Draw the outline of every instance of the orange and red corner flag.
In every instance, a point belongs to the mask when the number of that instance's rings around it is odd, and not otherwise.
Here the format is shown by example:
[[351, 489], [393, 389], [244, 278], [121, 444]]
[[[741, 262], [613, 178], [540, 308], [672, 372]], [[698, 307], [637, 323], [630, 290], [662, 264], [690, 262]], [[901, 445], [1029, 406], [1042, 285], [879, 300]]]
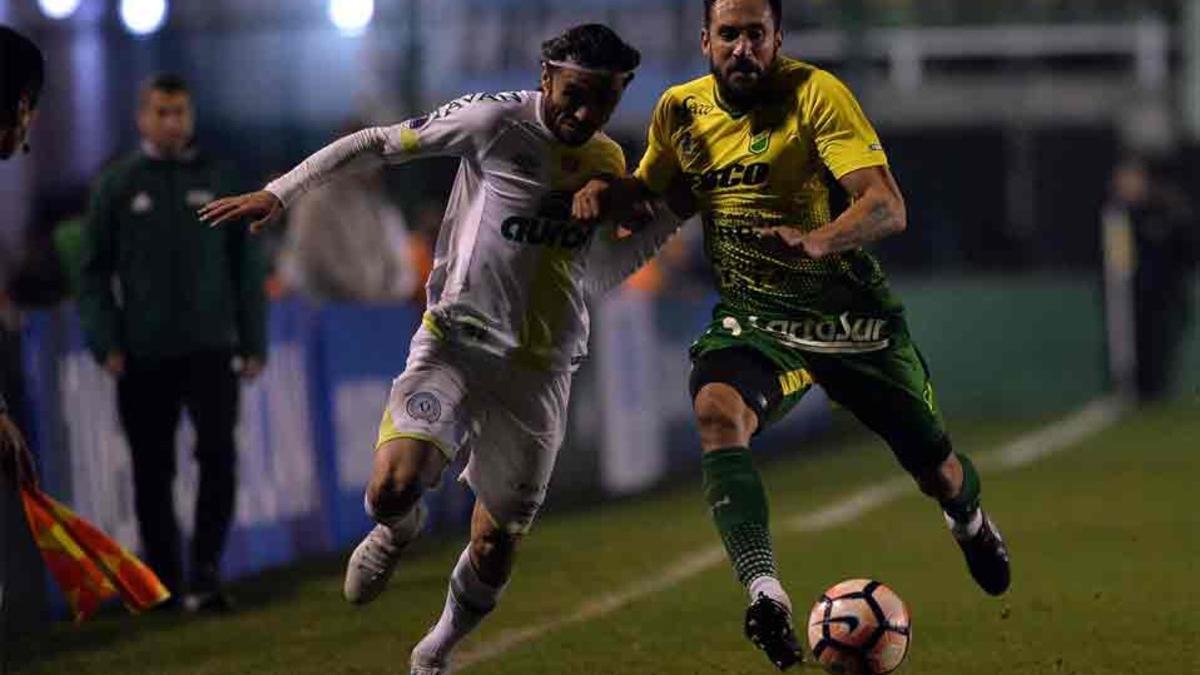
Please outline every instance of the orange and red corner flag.
[[110, 537], [63, 505], [35, 487], [21, 486], [21, 496], [33, 537], [50, 572], [64, 593], [76, 622], [82, 622], [97, 610], [104, 601], [119, 596], [129, 610], [136, 613], [149, 609], [169, 598], [170, 594], [152, 570]]

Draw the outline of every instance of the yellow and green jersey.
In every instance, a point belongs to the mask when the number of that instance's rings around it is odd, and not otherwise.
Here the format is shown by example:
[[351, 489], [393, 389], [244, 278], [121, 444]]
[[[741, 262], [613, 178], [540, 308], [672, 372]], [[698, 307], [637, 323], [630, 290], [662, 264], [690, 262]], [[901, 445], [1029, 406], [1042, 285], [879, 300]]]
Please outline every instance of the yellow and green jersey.
[[[830, 73], [796, 60], [781, 58], [774, 76], [775, 95], [752, 110], [739, 113], [722, 102], [714, 76], [709, 75], [669, 89], [660, 100], [653, 114], [647, 150], [635, 175], [659, 195], [678, 177], [688, 181], [699, 205], [705, 228], [706, 250], [715, 273], [723, 308], [742, 316], [781, 319], [804, 317], [866, 317], [899, 311], [899, 304], [889, 295], [883, 273], [874, 257], [859, 249], [816, 260], [770, 236], [761, 236], [761, 228], [785, 224], [808, 232], [829, 223], [847, 206], [847, 197], [837, 180], [855, 170], [888, 164], [878, 136], [849, 89]], [[866, 342], [880, 342], [870, 324], [861, 323], [858, 332]]]

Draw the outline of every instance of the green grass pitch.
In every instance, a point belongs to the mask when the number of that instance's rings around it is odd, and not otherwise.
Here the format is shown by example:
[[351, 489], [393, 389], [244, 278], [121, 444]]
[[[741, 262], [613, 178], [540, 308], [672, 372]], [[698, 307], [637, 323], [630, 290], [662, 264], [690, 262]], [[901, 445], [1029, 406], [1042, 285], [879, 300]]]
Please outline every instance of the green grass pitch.
[[[937, 512], [916, 490], [843, 526], [816, 533], [776, 535], [782, 577], [802, 617], [819, 591], [845, 577], [879, 578], [901, 594], [913, 614], [915, 642], [901, 673], [949, 675], [1167, 675], [1200, 673], [1200, 502], [1195, 484], [1200, 473], [1200, 406], [1183, 405], [1131, 413], [1115, 426], [1025, 468], [984, 471], [984, 501], [1008, 539], [1014, 562], [1013, 588], [1005, 598], [989, 598], [974, 586]], [[369, 607], [353, 608], [341, 600], [341, 558], [262, 575], [234, 586], [243, 608], [231, 617], [201, 618], [156, 614], [134, 618], [113, 612], [78, 628], [67, 624], [17, 646], [15, 673], [81, 675], [135, 673], [276, 675], [406, 673], [408, 650], [441, 609], [446, 575], [463, 542], [449, 538], [418, 543], [385, 595]], [[498, 610], [464, 648], [478, 652], [513, 632], [567, 615], [584, 604], [660, 574], [687, 554], [717, 544], [695, 479], [651, 495], [583, 512], [551, 514], [540, 522], [521, 552], [516, 575]], [[740, 634], [745, 596], [724, 562], [608, 613], [557, 628], [460, 672], [482, 675], [509, 673], [636, 674], [770, 673], [774, 671]], [[814, 509], [865, 486], [900, 474], [884, 448], [871, 438], [852, 436], [818, 442], [799, 454], [762, 464], [776, 521]], [[1033, 423], [954, 424], [957, 447], [980, 454], [1030, 429]]]

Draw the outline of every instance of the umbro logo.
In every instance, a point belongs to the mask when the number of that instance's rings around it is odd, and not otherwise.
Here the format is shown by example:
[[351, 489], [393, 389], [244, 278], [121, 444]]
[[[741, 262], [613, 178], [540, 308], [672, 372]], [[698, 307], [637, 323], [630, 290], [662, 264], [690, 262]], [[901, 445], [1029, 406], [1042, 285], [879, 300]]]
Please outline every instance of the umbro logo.
[[840, 617], [829, 617], [825, 618], [820, 621], [812, 623], [811, 626], [820, 626], [825, 627], [834, 624], [845, 624], [849, 632], [853, 633], [860, 624], [860, 618], [853, 616], [842, 616]]
[[727, 495], [721, 499], [715, 502], [711, 507], [711, 511], [714, 512], [723, 507], [732, 505], [732, 499]]

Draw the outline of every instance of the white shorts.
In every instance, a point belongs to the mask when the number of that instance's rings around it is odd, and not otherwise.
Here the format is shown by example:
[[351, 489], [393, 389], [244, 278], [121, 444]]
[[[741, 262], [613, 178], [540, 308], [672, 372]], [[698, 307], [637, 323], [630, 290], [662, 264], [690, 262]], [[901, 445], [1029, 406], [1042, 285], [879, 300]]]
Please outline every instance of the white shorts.
[[468, 464], [459, 479], [467, 484], [500, 527], [517, 534], [527, 532], [544, 500], [557, 455], [565, 433], [571, 373], [529, 370], [509, 363], [500, 358], [439, 340], [422, 326], [413, 337], [405, 371], [394, 380], [376, 446], [397, 438], [410, 438], [431, 442], [452, 462], [463, 450], [469, 453]]

